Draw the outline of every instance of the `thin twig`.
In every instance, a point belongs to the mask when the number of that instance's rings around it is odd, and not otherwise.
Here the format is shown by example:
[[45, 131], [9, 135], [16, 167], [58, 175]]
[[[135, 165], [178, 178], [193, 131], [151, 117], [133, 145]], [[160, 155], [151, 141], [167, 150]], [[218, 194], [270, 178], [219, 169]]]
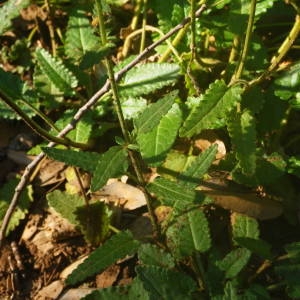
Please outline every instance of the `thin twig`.
[[[0, 248], [1, 250], [6, 233], [7, 228], [12, 215], [17, 206], [21, 193], [27, 184], [31, 174], [34, 169], [42, 159], [45, 155], [42, 151], [25, 169], [23, 174], [16, 188], [13, 197], [4, 217], [1, 225], [0, 232]], [[164, 36], [149, 46], [133, 60], [121, 70], [115, 74], [115, 81], [118, 82], [122, 77], [126, 73], [131, 69], [149, 54], [155, 48], [181, 29], [188, 23], [190, 22], [190, 17], [186, 18], [179, 24], [171, 30]], [[75, 128], [77, 123], [84, 114], [86, 112], [105, 94], [110, 90], [110, 82], [111, 81], [107, 80], [103, 87], [94, 94], [77, 112], [74, 116], [72, 120], [56, 137], [62, 138], [68, 133]], [[206, 8], [206, 5], [202, 5], [195, 15], [199, 17]], [[46, 146], [53, 147], [57, 144], [51, 142]]]

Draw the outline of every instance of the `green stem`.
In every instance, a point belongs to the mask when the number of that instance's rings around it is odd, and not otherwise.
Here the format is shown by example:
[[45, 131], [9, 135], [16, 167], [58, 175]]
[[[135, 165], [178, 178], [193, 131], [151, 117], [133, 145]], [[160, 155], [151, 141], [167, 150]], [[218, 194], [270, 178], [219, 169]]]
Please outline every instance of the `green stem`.
[[205, 276], [205, 271], [202, 263], [201, 256], [201, 255], [198, 251], [193, 257], [193, 261], [194, 261], [198, 277], [197, 275], [197, 277], [200, 289], [203, 291], [206, 291], [206, 288], [207, 284]]
[[277, 55], [272, 58], [271, 63], [267, 70], [264, 72], [257, 78], [251, 81], [249, 85], [251, 86], [257, 84], [261, 82], [273, 72], [274, 72], [277, 67], [283, 58], [292, 47], [292, 46], [299, 34], [300, 30], [300, 15], [298, 14], [297, 13], [296, 18], [294, 24], [290, 32], [280, 47], [277, 52]]
[[196, 20], [195, 14], [196, 10], [196, 4], [195, 0], [191, 0], [191, 14], [190, 12], [191, 20], [191, 43], [190, 47], [192, 52], [192, 58], [195, 58], [196, 44], [196, 24], [195, 20]]
[[144, 0], [143, 14], [142, 27], [141, 41], [140, 46], [140, 53], [144, 50], [146, 43], [146, 33], [147, 17], [147, 0]]
[[132, 19], [131, 24], [130, 26], [133, 31], [136, 30], [138, 23], [139, 16], [140, 16], [143, 4], [143, 0], [138, 0], [136, 1], [137, 3], [134, 10], [134, 15]]
[[255, 13], [256, 5], [256, 0], [251, 0], [249, 16], [246, 32], [246, 34], [243, 48], [241, 56], [235, 73], [232, 78], [231, 83], [241, 78], [241, 77], [245, 64], [250, 43], [252, 33], [253, 29]]
[[[116, 112], [124, 139], [127, 145], [131, 144], [131, 138], [123, 114], [119, 96], [118, 93], [118, 89], [111, 61], [108, 57], [105, 60], [107, 68], [108, 75], [111, 86], [114, 107]], [[137, 153], [132, 151], [128, 149], [128, 154], [137, 177], [140, 186], [144, 189], [145, 183], [142, 172], [140, 166], [140, 162], [137, 156]], [[107, 42], [107, 38], [105, 28], [102, 6], [101, 1], [96, 0], [96, 7], [99, 20], [99, 26], [101, 41], [104, 46]], [[159, 234], [158, 227], [156, 220], [155, 214], [151, 204], [150, 197], [145, 192], [148, 211], [150, 215], [151, 222], [156, 234]]]
[[21, 117], [24, 122], [37, 134], [39, 135], [43, 138], [56, 144], [60, 144], [77, 148], [84, 149], [88, 148], [87, 144], [78, 143], [70, 140], [66, 138], [62, 138], [51, 135], [49, 132], [41, 127], [19, 108], [17, 104], [9, 99], [6, 95], [0, 92], [0, 96], [3, 101], [17, 114]]

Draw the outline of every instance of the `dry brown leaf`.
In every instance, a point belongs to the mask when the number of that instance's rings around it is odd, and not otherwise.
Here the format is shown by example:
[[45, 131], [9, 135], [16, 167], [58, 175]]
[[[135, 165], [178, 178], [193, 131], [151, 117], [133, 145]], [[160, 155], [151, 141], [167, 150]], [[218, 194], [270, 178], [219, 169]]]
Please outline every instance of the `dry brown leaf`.
[[98, 192], [93, 194], [93, 197], [100, 197], [102, 201], [109, 202], [115, 202], [116, 205], [119, 205], [128, 210], [133, 210], [141, 207], [146, 205], [146, 199], [144, 193], [139, 189], [131, 185], [118, 181], [114, 182], [104, 186], [102, 190]]
[[215, 189], [205, 185], [199, 187], [205, 194], [213, 199], [216, 205], [220, 206], [225, 209], [231, 210], [248, 216], [262, 220], [272, 219], [278, 217], [283, 213], [283, 209], [281, 203], [277, 201], [273, 200], [269, 196], [260, 197], [257, 193], [250, 191], [241, 192], [228, 190], [226, 187], [218, 189]]

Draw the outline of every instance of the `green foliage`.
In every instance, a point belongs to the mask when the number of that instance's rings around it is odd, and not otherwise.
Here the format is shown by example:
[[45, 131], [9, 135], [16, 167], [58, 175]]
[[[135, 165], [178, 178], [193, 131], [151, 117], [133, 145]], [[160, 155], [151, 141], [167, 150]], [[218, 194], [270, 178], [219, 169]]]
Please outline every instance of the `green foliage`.
[[141, 281], [144, 287], [148, 292], [151, 299], [190, 299], [191, 293], [195, 291], [196, 285], [192, 278], [182, 273], [161, 268], [157, 266], [138, 266], [136, 269], [138, 277]]
[[173, 207], [176, 211], [177, 210], [181, 211], [187, 209], [191, 206], [202, 203], [206, 199], [203, 195], [195, 191], [188, 189], [184, 186], [179, 183], [174, 182], [164, 178], [156, 178], [154, 182], [150, 183], [147, 187], [148, 191], [155, 194], [162, 203], [162, 204]]
[[177, 91], [175, 91], [171, 93], [166, 95], [166, 96], [155, 103], [148, 106], [142, 113], [139, 117], [135, 119], [135, 127], [138, 133], [141, 134], [149, 132], [157, 126], [158, 126], [162, 118], [171, 108], [174, 102], [177, 95]]
[[87, 206], [81, 206], [77, 208], [75, 212], [77, 221], [81, 230], [82, 231], [87, 242], [88, 242], [95, 246], [99, 245], [109, 234], [110, 228], [109, 229], [111, 213], [106, 205], [102, 202], [95, 202], [97, 203], [92, 203]]
[[180, 131], [180, 135], [186, 137], [190, 137], [201, 132], [204, 129], [210, 129], [219, 128], [225, 125], [225, 122], [229, 112], [235, 107], [240, 100], [240, 95], [242, 91], [241, 87], [237, 86], [233, 86], [229, 88], [227, 86], [223, 81], [218, 80], [211, 84], [208, 89], [203, 96], [200, 97], [200, 100], [198, 105], [192, 108], [192, 109], [185, 121]]
[[105, 242], [102, 246], [98, 248], [81, 264], [78, 267], [75, 271], [70, 274], [66, 280], [66, 284], [73, 285], [80, 282], [102, 270], [119, 259], [123, 258], [127, 255], [132, 255], [137, 251], [139, 244], [132, 236], [128, 231], [124, 231], [115, 235]]
[[[138, 134], [137, 139], [138, 146], [142, 156], [146, 163], [151, 166], [158, 166], [163, 162], [172, 146], [177, 136], [177, 132], [181, 124], [182, 118], [182, 113], [178, 104], [174, 103], [172, 107], [160, 120], [159, 124], [148, 132]], [[146, 122], [140, 126], [144, 129]], [[159, 109], [157, 111], [161, 112], [164, 111]]]
[[[14, 230], [25, 217], [29, 210], [30, 205], [33, 200], [33, 193], [32, 186], [28, 185], [26, 189], [22, 193], [20, 198], [19, 203], [10, 220], [8, 227], [7, 234]], [[16, 185], [17, 185], [18, 181], [17, 179], [13, 179], [1, 187], [0, 192], [0, 223], [1, 225], [4, 216], [9, 205], [9, 201], [12, 197], [14, 193]]]
[[78, 195], [73, 195], [62, 192], [58, 190], [56, 190], [46, 195], [49, 206], [53, 208], [57, 212], [71, 223], [75, 225], [79, 224], [78, 223], [76, 219], [76, 208], [84, 205], [85, 203], [84, 199]]
[[148, 244], [142, 244], [138, 251], [138, 255], [140, 260], [143, 265], [150, 265], [167, 268], [171, 269], [176, 266], [175, 265], [174, 259], [170, 254], [166, 252], [154, 245]]
[[[97, 290], [83, 299], [265, 299], [282, 298], [287, 295], [292, 298], [300, 298], [299, 274], [300, 255], [298, 236], [292, 236], [296, 240], [286, 246], [282, 241], [282, 224], [297, 222], [299, 188], [296, 183], [300, 176], [299, 101], [299, 63], [293, 50], [284, 58], [297, 36], [299, 4], [295, 1], [257, 0], [255, 13], [251, 14], [250, 8], [254, 0], [206, 1], [207, 8], [198, 18], [193, 15], [200, 7], [200, 1], [172, 0], [136, 1], [127, 6], [124, 0], [68, 1], [48, 1], [49, 9], [45, 9], [46, 18], [53, 21], [43, 32], [40, 19], [38, 25], [25, 25], [26, 30], [15, 26], [14, 19], [19, 16], [18, 23], [27, 24], [19, 10], [34, 2], [9, 0], [0, 7], [1, 26], [0, 77], [0, 118], [13, 119], [17, 117], [8, 106], [18, 108], [18, 118], [39, 118], [38, 123], [54, 137], [66, 128], [74, 128], [66, 134], [68, 147], [41, 147], [45, 154], [50, 158], [91, 173], [91, 183], [82, 189], [80, 194], [70, 195], [61, 187], [47, 194], [47, 204], [81, 230], [87, 242], [98, 248], [66, 279], [66, 287], [86, 281], [121, 259], [131, 257], [135, 274], [132, 283], [124, 287], [118, 286]], [[147, 235], [147, 243], [135, 240], [130, 232], [118, 228], [127, 228], [123, 217], [116, 225], [107, 204], [93, 200], [96, 193], [111, 179], [127, 174], [130, 182], [145, 193], [153, 236]], [[284, 216], [263, 225], [264, 229], [260, 235], [260, 221], [251, 218], [250, 208], [241, 215], [230, 211], [221, 200], [236, 201], [236, 206], [266, 203], [274, 197], [284, 209]], [[9, 224], [9, 233], [25, 218], [32, 200], [32, 189], [30, 185], [22, 194], [18, 205]], [[6, 213], [16, 182], [11, 180], [0, 189], [0, 224]], [[167, 41], [141, 56], [137, 56], [160, 36], [177, 26], [185, 17], [189, 17]], [[216, 194], [219, 200], [214, 202], [204, 194], [206, 186]], [[69, 140], [82, 144], [82, 149], [74, 151]], [[145, 212], [143, 208], [129, 215], [135, 218]], [[44, 3], [36, 0], [35, 4], [40, 10]], [[284, 25], [294, 22], [292, 32]], [[233, 190], [236, 182], [243, 186]], [[4, 34], [8, 29], [13, 33], [8, 36]], [[125, 52], [132, 54], [127, 60]], [[152, 179], [148, 183], [148, 172]]]
[[154, 63], [149, 63], [138, 66], [127, 72], [125, 77], [121, 84], [119, 85], [121, 97], [135, 97], [150, 93], [169, 85], [174, 84], [179, 74], [179, 66], [175, 64], [170, 64], [166, 63], [162, 64]]
[[232, 142], [236, 147], [235, 152], [239, 167], [242, 173], [249, 176], [253, 175], [255, 173], [256, 165], [256, 135], [255, 120], [250, 111], [246, 110], [241, 113], [233, 113], [232, 117], [228, 123], [228, 130], [231, 137]]
[[96, 191], [103, 187], [106, 183], [108, 179], [121, 175], [125, 173], [128, 167], [127, 154], [126, 150], [124, 148], [117, 146], [112, 147], [106, 152], [102, 155], [100, 160], [97, 161], [95, 168], [94, 175], [92, 179], [91, 186], [91, 191]]
[[[21, 81], [19, 77], [11, 73], [7, 72], [0, 68], [0, 92], [5, 96], [11, 100], [22, 110], [30, 117], [34, 117], [35, 113], [26, 103], [28, 103], [34, 106], [38, 106], [37, 96], [34, 93], [28, 86], [27, 84]], [[2, 102], [0, 104], [0, 117], [7, 119], [14, 119], [19, 118], [7, 105]]]
[[215, 159], [215, 158], [217, 151], [217, 145], [213, 145], [199, 155], [178, 177], [179, 181], [180, 179], [182, 183], [183, 184], [188, 187], [195, 188], [199, 182], [199, 178], [200, 180], [207, 172], [212, 163]]
[[30, 0], [20, 0], [22, 1], [16, 0], [9, 0], [1, 6], [0, 11], [0, 17], [1, 21], [0, 28], [0, 35], [4, 34], [5, 32], [11, 28], [12, 24], [12, 20], [18, 16], [19, 16], [21, 9], [25, 8], [26, 7], [30, 4]]
[[168, 245], [171, 250], [174, 254], [177, 259], [179, 259], [191, 255], [197, 251], [200, 252], [205, 252], [210, 249], [211, 243], [211, 239], [207, 219], [205, 215], [200, 209], [195, 209], [187, 213], [176, 218], [176, 222], [168, 228], [167, 233], [167, 239]]
[[48, 52], [42, 48], [37, 48], [36, 53], [36, 57], [38, 64], [42, 71], [47, 77], [60, 91], [69, 96], [74, 95], [74, 88], [76, 88], [78, 84], [76, 77], [64, 66], [62, 61], [57, 58], [55, 58]]
[[225, 278], [228, 278], [227, 279], [236, 277], [239, 272], [245, 267], [249, 260], [251, 255], [251, 253], [248, 249], [244, 248], [238, 248], [233, 250], [225, 256], [222, 260], [218, 262], [217, 266], [222, 270], [225, 272]]
[[101, 159], [101, 155], [97, 153], [91, 152], [80, 152], [71, 150], [51, 148], [43, 147], [42, 150], [51, 158], [55, 160], [63, 162], [69, 165], [74, 166], [81, 168], [86, 171], [90, 172], [94, 172], [96, 167], [95, 162], [96, 162]]

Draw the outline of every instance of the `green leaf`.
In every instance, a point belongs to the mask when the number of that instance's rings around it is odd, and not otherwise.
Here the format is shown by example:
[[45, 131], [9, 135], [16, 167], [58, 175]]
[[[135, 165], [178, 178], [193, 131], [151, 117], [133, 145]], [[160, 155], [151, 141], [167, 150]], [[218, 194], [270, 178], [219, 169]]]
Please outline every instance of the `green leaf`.
[[168, 246], [174, 254], [175, 257], [179, 259], [183, 257], [189, 256], [197, 251], [202, 252], [206, 252], [210, 248], [211, 244], [210, 230], [209, 229], [208, 222], [204, 213], [199, 209], [195, 209], [185, 214], [181, 215], [176, 218], [176, 222], [169, 227], [167, 231], [167, 238]]
[[30, 0], [9, 0], [1, 6], [0, 11], [0, 20], [1, 18], [0, 27], [0, 35], [2, 35], [8, 30], [9, 30], [12, 24], [12, 20], [20, 15], [21, 8], [22, 9], [26, 7], [30, 4]]
[[236, 103], [240, 101], [242, 91], [241, 87], [235, 85], [229, 88], [226, 85], [223, 81], [219, 80], [211, 84], [209, 88], [201, 98], [198, 106], [193, 107], [183, 125], [180, 131], [180, 136], [185, 137], [190, 137], [201, 132], [204, 129], [211, 129], [218, 128], [224, 126], [226, 118], [231, 110], [235, 107]]
[[127, 231], [123, 231], [113, 236], [108, 240], [100, 247], [90, 254], [90, 256], [71, 273], [67, 278], [65, 283], [68, 285], [74, 285], [100, 272], [105, 268], [109, 266], [116, 261], [125, 257], [125, 256], [134, 254], [137, 250], [139, 246], [139, 242], [133, 239], [132, 234]]
[[283, 100], [287, 100], [295, 96], [296, 93], [299, 92], [300, 82], [300, 63], [299, 61], [294, 64], [286, 71], [282, 72], [280, 76], [275, 81], [275, 95], [279, 97]]
[[150, 299], [156, 300], [157, 299], [170, 299], [174, 300], [191, 299], [191, 295], [196, 289], [196, 285], [192, 278], [183, 273], [178, 272], [165, 269], [160, 267], [154, 266], [137, 266], [136, 271], [140, 280], [141, 280], [144, 287], [150, 294]]
[[238, 275], [239, 272], [245, 267], [249, 260], [251, 255], [251, 253], [248, 249], [244, 248], [238, 248], [234, 250], [233, 250], [225, 256], [222, 260], [217, 263], [218, 267], [225, 272], [225, 276], [227, 279], [232, 278], [233, 278]]
[[142, 244], [138, 251], [138, 256], [141, 263], [141, 264], [146, 265], [152, 265], [171, 269], [175, 267], [175, 264], [174, 259], [170, 254], [166, 252], [154, 245], [150, 244]]
[[291, 156], [289, 159], [288, 163], [288, 167], [287, 172], [290, 174], [292, 174], [300, 178], [300, 156]]
[[150, 193], [154, 193], [163, 204], [172, 207], [176, 210], [181, 211], [187, 209], [192, 205], [199, 204], [203, 203], [205, 199], [204, 195], [201, 194], [195, 191], [190, 189], [186, 189], [183, 185], [166, 179], [161, 177], [162, 178], [156, 178], [153, 183], [148, 184], [146, 188]]
[[103, 153], [100, 160], [98, 160], [96, 164], [95, 169], [91, 183], [91, 188], [92, 192], [99, 190], [100, 188], [104, 186], [109, 178], [113, 178], [125, 173], [128, 167], [127, 153], [125, 149], [120, 146], [115, 146], [110, 148], [107, 152]]
[[139, 278], [135, 277], [130, 285], [124, 285], [112, 286], [107, 288], [103, 288], [94, 291], [83, 298], [80, 299], [84, 300], [110, 300], [114, 299], [119, 300], [149, 300], [149, 293], [144, 289], [143, 284]]
[[235, 147], [235, 154], [239, 164], [240, 168], [244, 175], [250, 176], [254, 174], [256, 169], [256, 135], [255, 120], [249, 110], [246, 110], [242, 113], [233, 112], [232, 116], [228, 121], [227, 125], [229, 134], [231, 138], [232, 142]]
[[249, 238], [258, 239], [259, 237], [259, 226], [257, 220], [253, 218], [240, 214], [234, 214], [233, 222], [232, 227], [232, 231], [233, 237], [234, 239], [242, 237], [243, 238]]
[[90, 52], [96, 50], [99, 43], [99, 38], [95, 36], [89, 20], [86, 14], [86, 12], [79, 8], [75, 8], [70, 14], [66, 33], [65, 46], [65, 51], [69, 58], [71, 58], [78, 62], [82, 60], [85, 55]]
[[221, 299], [224, 300], [240, 300], [240, 296], [238, 295], [238, 291], [236, 282], [234, 281], [228, 281], [225, 286], [224, 290], [224, 294]]
[[[28, 87], [26, 83], [22, 82], [18, 76], [13, 74], [9, 72], [5, 72], [1, 67], [0, 70], [0, 89], [1, 93], [14, 102], [27, 116], [32, 117], [37, 114], [25, 103], [28, 102], [33, 106], [38, 107], [38, 96]], [[20, 117], [9, 107], [1, 101], [0, 104], [0, 114], [1, 118], [12, 119], [19, 119]]]
[[162, 117], [158, 125], [149, 132], [143, 134], [143, 133], [138, 134], [137, 138], [137, 142], [142, 156], [146, 163], [151, 166], [156, 166], [160, 165], [167, 155], [168, 152], [172, 146], [177, 136], [177, 132], [180, 126], [182, 119], [182, 114], [178, 104], [174, 103], [172, 107], [165, 116]]
[[280, 276], [284, 278], [284, 282], [286, 283], [287, 287], [287, 292], [288, 296], [294, 299], [299, 299], [300, 297], [300, 280], [299, 282], [300, 274], [300, 263], [296, 264], [292, 264], [286, 263], [275, 267], [275, 272]]
[[[9, 222], [6, 234], [7, 235], [18, 226], [21, 220], [23, 220], [28, 212], [30, 204], [33, 200], [33, 191], [31, 185], [27, 185], [21, 194], [17, 207], [14, 212]], [[15, 189], [18, 183], [18, 179], [11, 179], [1, 187], [0, 192], [0, 226], [2, 225], [3, 219], [10, 204], [10, 201], [15, 193]]]
[[63, 63], [59, 58], [51, 56], [51, 54], [42, 48], [36, 48], [36, 58], [40, 68], [54, 85], [67, 96], [71, 96], [75, 94], [74, 88], [76, 88], [78, 84], [76, 77], [65, 67]]
[[136, 67], [127, 72], [123, 81], [119, 86], [120, 90], [120, 96], [124, 98], [129, 96], [134, 97], [139, 96], [153, 92], [165, 86], [174, 84], [179, 75], [179, 66], [175, 64], [165, 63], [146, 63], [148, 64], [143, 64]]
[[84, 201], [83, 197], [80, 196], [75, 194], [72, 195], [58, 190], [54, 190], [46, 195], [46, 196], [49, 206], [54, 208], [56, 212], [58, 212], [61, 216], [65, 218], [71, 223], [75, 225], [79, 224], [78, 223], [75, 212], [78, 206], [79, 207], [85, 205], [85, 201]]
[[43, 152], [49, 157], [52, 159], [66, 163], [68, 165], [79, 167], [86, 171], [93, 173], [95, 170], [96, 166], [96, 162], [101, 159], [101, 155], [97, 153], [91, 152], [80, 152], [71, 150], [63, 149], [59, 149], [46, 147], [42, 147]]
[[239, 246], [246, 248], [252, 252], [266, 259], [271, 259], [272, 257], [271, 249], [271, 245], [264, 241], [259, 239], [249, 238], [245, 237], [242, 237], [238, 238], [234, 238], [235, 242], [237, 242]]
[[124, 118], [127, 119], [133, 119], [137, 117], [138, 117], [139, 113], [141, 113], [147, 106], [147, 100], [141, 97], [129, 97], [121, 101], [122, 110], [124, 115]]
[[203, 177], [212, 163], [215, 159], [217, 151], [217, 145], [212, 145], [198, 156], [179, 176], [178, 178], [181, 182], [181, 183], [187, 187], [194, 188], [199, 184], [199, 180]]
[[110, 226], [111, 213], [108, 208], [104, 202], [98, 202], [92, 203], [87, 206], [82, 206], [77, 208], [75, 212], [76, 216], [76, 220], [79, 225], [82, 232], [83, 232], [85, 240], [95, 246], [99, 245], [108, 235], [110, 231], [109, 224]]
[[149, 105], [134, 121], [134, 123], [135, 127], [138, 132], [138, 134], [145, 133], [149, 132], [150, 131], [157, 126], [162, 118], [171, 108], [174, 103], [176, 96], [177, 98], [178, 91], [173, 91], [165, 96], [160, 100], [155, 103]]
[[[87, 113], [80, 119], [76, 126], [76, 128], [67, 134], [66, 137], [76, 142], [84, 143], [88, 143], [89, 140], [91, 136], [92, 131], [93, 121], [91, 117], [91, 114]], [[74, 112], [70, 110], [64, 112], [64, 115], [54, 124], [58, 127], [57, 128], [61, 130], [66, 127], [69, 123], [71, 123], [73, 118]], [[53, 130], [50, 131], [54, 134], [57, 134], [57, 132]]]

